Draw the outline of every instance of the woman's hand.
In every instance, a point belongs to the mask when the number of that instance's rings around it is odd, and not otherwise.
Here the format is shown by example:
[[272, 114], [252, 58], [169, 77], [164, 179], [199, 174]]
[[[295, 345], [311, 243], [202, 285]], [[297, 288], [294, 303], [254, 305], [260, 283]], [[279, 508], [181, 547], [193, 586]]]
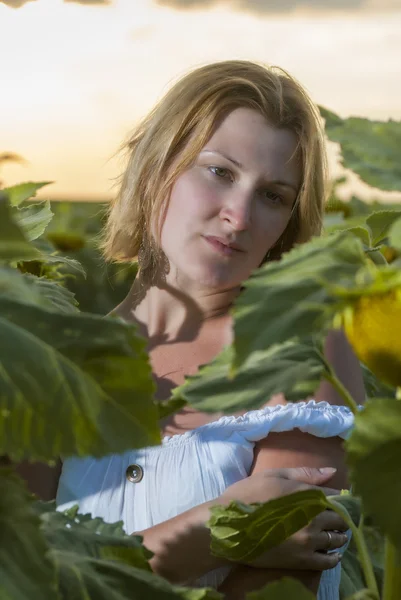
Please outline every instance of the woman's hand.
[[[313, 519], [309, 525], [296, 533], [281, 544], [271, 549], [249, 565], [254, 567], [263, 568], [323, 570], [335, 567], [342, 558], [338, 553], [327, 554], [327, 551], [342, 547], [347, 542], [347, 537], [344, 533], [347, 529], [347, 525], [339, 515], [332, 511], [326, 510]], [[217, 502], [227, 504], [234, 500], [250, 504], [264, 502], [299, 491], [317, 488], [322, 490], [327, 495], [335, 495], [339, 490], [320, 487], [333, 476], [335, 469], [295, 468], [287, 469], [272, 469], [257, 473], [230, 486], [219, 498]]]
[[[173, 583], [186, 584], [219, 567], [233, 566], [233, 562], [213, 556], [210, 551], [210, 530], [206, 525], [210, 517], [210, 509], [217, 504], [229, 504], [233, 499], [247, 503], [264, 502], [297, 491], [314, 488], [323, 485], [333, 474], [333, 470], [325, 473], [313, 468], [269, 469], [253, 475], [230, 486], [220, 497], [197, 506], [166, 521], [135, 534], [142, 536], [144, 545], [155, 554], [150, 561], [153, 570]], [[257, 559], [251, 566], [269, 568], [322, 570], [336, 566], [339, 560], [335, 555], [326, 555], [318, 551], [328, 549], [329, 536], [323, 530], [327, 528], [331, 532], [333, 548], [338, 547], [345, 542], [336, 535], [333, 530], [345, 531], [346, 524], [330, 510], [315, 518], [308, 527]], [[338, 491], [322, 488], [325, 493], [332, 494]]]

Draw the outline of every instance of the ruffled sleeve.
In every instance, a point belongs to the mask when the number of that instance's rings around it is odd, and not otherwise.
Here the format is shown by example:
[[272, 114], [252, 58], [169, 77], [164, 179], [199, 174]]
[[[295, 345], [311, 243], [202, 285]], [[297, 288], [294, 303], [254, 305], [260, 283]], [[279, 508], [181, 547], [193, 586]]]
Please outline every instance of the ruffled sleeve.
[[348, 407], [333, 405], [326, 402], [317, 402], [313, 399], [306, 402], [291, 403], [269, 407], [249, 412], [242, 416], [236, 418], [232, 425], [233, 429], [242, 434], [247, 441], [254, 442], [261, 440], [271, 432], [282, 432], [296, 429], [323, 438], [339, 436], [345, 440], [351, 432], [354, 421], [353, 413]]

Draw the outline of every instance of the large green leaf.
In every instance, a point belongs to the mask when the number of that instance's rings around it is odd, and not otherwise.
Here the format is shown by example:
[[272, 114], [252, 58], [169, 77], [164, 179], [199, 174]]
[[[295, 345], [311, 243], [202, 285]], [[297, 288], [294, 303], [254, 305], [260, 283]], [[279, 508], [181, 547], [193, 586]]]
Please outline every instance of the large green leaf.
[[32, 460], [48, 460], [61, 455], [90, 455], [97, 456], [160, 443], [157, 406], [153, 401], [154, 386], [144, 340], [137, 335], [136, 328], [115, 319], [79, 314], [69, 315], [50, 312], [38, 307], [0, 298], [0, 454], [7, 454], [16, 460], [28, 457]]
[[284, 577], [278, 581], [270, 583], [262, 589], [258, 591], [249, 593], [246, 597], [246, 600], [315, 600], [316, 596], [304, 586], [301, 582], [291, 578]]
[[392, 225], [401, 217], [401, 211], [389, 210], [374, 212], [366, 219], [366, 223], [370, 229], [372, 237], [372, 246], [376, 246], [379, 244], [384, 242], [387, 238]]
[[342, 164], [347, 168], [352, 170], [371, 186], [385, 190], [401, 190], [401, 167], [399, 157], [399, 149], [401, 145], [401, 122], [392, 120], [386, 122], [354, 117], [343, 119], [326, 109], [320, 108], [321, 113], [327, 122], [325, 127], [328, 138], [340, 144], [342, 152]]
[[39, 278], [31, 275], [26, 275], [27, 278], [32, 286], [36, 287], [42, 299], [44, 300], [43, 305], [50, 309], [60, 312], [67, 313], [78, 313], [77, 303], [74, 294], [57, 282], [49, 280], [44, 277]]
[[31, 285], [27, 277], [23, 275], [17, 270], [7, 266], [0, 266], [0, 297], [12, 299], [17, 301], [21, 299], [26, 303], [41, 304], [41, 298], [38, 289], [33, 285]]
[[325, 367], [317, 348], [306, 342], [290, 341], [278, 346], [274, 346], [264, 351], [252, 353], [236, 373], [235, 378], [229, 377], [233, 355], [233, 347], [228, 347], [208, 365], [201, 367], [197, 374], [186, 378], [185, 383], [173, 390], [173, 397], [187, 401], [199, 410], [209, 412], [223, 411], [228, 413], [243, 409], [258, 409], [265, 404], [273, 394], [283, 393], [288, 400], [298, 400], [313, 394], [318, 386]]
[[0, 267], [0, 297], [21, 302], [28, 304], [32, 304], [60, 312], [70, 313], [74, 313], [78, 311], [76, 301], [73, 294], [67, 289], [54, 281], [48, 279], [27, 274], [22, 274], [17, 270], [7, 267]]
[[214, 590], [206, 589], [193, 589], [172, 585], [162, 578], [148, 571], [133, 567], [123, 562], [108, 559], [97, 559], [83, 556], [74, 552], [59, 550], [53, 550], [52, 555], [57, 570], [58, 582], [62, 600], [218, 600], [222, 600], [222, 595]]
[[22, 260], [30, 260], [37, 259], [40, 255], [39, 251], [32, 245], [30, 244], [22, 230], [15, 222], [11, 214], [11, 209], [9, 203], [0, 192], [0, 261], [6, 261], [8, 262]]
[[27, 182], [3, 189], [2, 192], [6, 194], [12, 206], [18, 206], [27, 200], [35, 196], [37, 191], [43, 187], [52, 183], [54, 183], [50, 181], [44, 182]]
[[78, 507], [74, 507], [63, 513], [54, 510], [55, 503], [36, 502], [35, 507], [41, 517], [43, 534], [52, 550], [51, 555], [55, 563], [62, 598], [68, 600], [77, 600], [91, 598], [98, 600], [147, 600], [218, 600], [223, 597], [213, 590], [203, 589], [193, 589], [171, 585], [163, 579], [153, 574], [148, 561], [153, 554], [141, 545], [141, 536], [129, 536], [124, 533], [121, 522], [108, 524], [100, 518], [93, 518], [89, 515], [78, 514]]
[[35, 203], [22, 208], [16, 208], [13, 214], [16, 222], [24, 232], [27, 239], [31, 241], [36, 239], [42, 235], [53, 216], [53, 214], [50, 208], [50, 200], [42, 203]]
[[57, 600], [58, 596], [56, 592], [56, 575], [52, 564], [48, 556], [48, 547], [40, 530], [40, 519], [31, 508], [32, 498], [19, 478], [8, 469], [0, 468], [0, 599], [5, 600], [32, 600], [37, 598], [43, 600]]
[[208, 523], [211, 533], [211, 548], [214, 555], [237, 562], [251, 562], [268, 550], [278, 545], [305, 526], [318, 514], [328, 507], [327, 498], [321, 490], [308, 490], [295, 493], [260, 504], [246, 505], [240, 502], [231, 502], [229, 506], [216, 506], [211, 508], [211, 516]]
[[140, 536], [130, 536], [125, 533], [122, 526], [122, 521], [114, 523], [107, 523], [101, 518], [92, 518], [90, 514], [82, 515], [78, 513], [78, 505], [64, 512], [56, 511], [55, 502], [36, 502], [35, 507], [41, 516], [42, 524], [42, 530], [49, 545], [54, 549], [77, 553], [87, 557], [119, 560], [137, 568], [151, 571], [148, 560], [154, 555], [142, 545]]
[[331, 317], [328, 308], [332, 300], [323, 282], [340, 282], [345, 278], [354, 278], [358, 270], [367, 262], [361, 241], [349, 233], [338, 233], [322, 238], [316, 238], [307, 244], [299, 246], [287, 254], [278, 262], [269, 263], [260, 268], [244, 283], [245, 289], [236, 300], [234, 313], [235, 351], [234, 368], [240, 367], [252, 352], [265, 349], [272, 345], [283, 342], [296, 336], [305, 336], [321, 330]]
[[366, 513], [372, 516], [382, 532], [389, 536], [397, 548], [401, 549], [401, 513], [399, 509], [399, 500], [401, 493], [401, 403], [393, 399], [375, 399], [366, 403], [364, 410], [357, 414], [355, 420], [355, 428], [346, 444], [347, 452], [347, 459], [351, 469], [350, 477], [353, 484], [355, 493], [361, 496]]

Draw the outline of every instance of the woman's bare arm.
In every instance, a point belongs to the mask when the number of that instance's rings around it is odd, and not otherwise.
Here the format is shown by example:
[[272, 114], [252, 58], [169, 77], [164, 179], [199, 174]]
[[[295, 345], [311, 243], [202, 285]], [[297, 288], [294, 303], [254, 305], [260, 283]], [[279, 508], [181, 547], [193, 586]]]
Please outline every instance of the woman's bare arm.
[[[338, 438], [319, 438], [297, 430], [280, 433], [272, 433], [255, 445], [254, 456], [251, 474], [268, 469], [291, 467], [318, 467], [331, 466], [337, 468], [337, 472], [330, 482], [331, 487], [340, 489], [349, 487], [342, 439]], [[285, 576], [293, 576], [316, 594], [322, 572], [260, 569], [239, 565], [234, 568], [219, 590], [226, 594], [227, 600], [242, 600], [248, 592], [259, 589], [269, 582]], [[342, 331], [330, 331], [325, 343], [325, 357], [333, 368], [337, 376], [358, 404], [363, 404], [366, 397], [360, 365], [351, 347]], [[322, 381], [314, 397], [318, 401], [325, 401], [334, 405], [344, 405], [344, 400], [334, 388], [326, 381]]]
[[[361, 367], [359, 362], [343, 331], [341, 330], [331, 330], [328, 335], [325, 342], [324, 353], [325, 357], [344, 386], [358, 405], [362, 405], [365, 401], [365, 390]], [[342, 397], [332, 386], [327, 380], [322, 380], [313, 397], [318, 401], [326, 401], [334, 405], [344, 405], [345, 403]]]
[[[267, 470], [241, 480], [228, 487], [220, 497], [193, 508], [175, 517], [143, 531], [136, 532], [144, 537], [144, 545], [154, 553], [151, 563], [153, 570], [174, 583], [190, 583], [210, 571], [225, 565], [233, 566], [234, 563], [222, 560], [212, 555], [210, 549], [210, 532], [206, 525], [211, 507], [216, 504], [227, 505], [234, 499], [248, 503], [268, 501], [297, 491], [330, 483], [333, 473], [329, 470], [303, 469], [281, 469]], [[258, 569], [294, 566], [293, 556], [298, 556], [301, 569], [325, 569], [334, 567], [338, 562], [337, 554], [318, 555], [304, 537], [295, 535], [291, 537], [284, 552], [278, 553], [271, 551], [258, 558], [257, 565]], [[342, 519], [336, 515], [333, 529], [344, 530], [346, 526]], [[333, 523], [333, 516], [328, 520], [324, 512], [322, 517], [318, 516], [322, 523]], [[340, 534], [336, 534], [336, 544], [341, 540], [337, 547], [341, 546], [345, 541]], [[316, 535], [311, 531], [312, 539], [316, 542]], [[317, 525], [318, 534], [323, 526]]]
[[[319, 467], [332, 466], [339, 469], [330, 482], [331, 487], [338, 489], [347, 488], [347, 480], [341, 438], [320, 438], [304, 433], [299, 430], [288, 431], [290, 432], [272, 433], [256, 444], [251, 475], [269, 468], [292, 467]], [[261, 588], [268, 583], [286, 576], [294, 577], [302, 582], [307, 588], [316, 594], [320, 582], [321, 572], [312, 571], [275, 569], [258, 569], [240, 565], [234, 567], [219, 589], [228, 600], [243, 600], [247, 593]]]

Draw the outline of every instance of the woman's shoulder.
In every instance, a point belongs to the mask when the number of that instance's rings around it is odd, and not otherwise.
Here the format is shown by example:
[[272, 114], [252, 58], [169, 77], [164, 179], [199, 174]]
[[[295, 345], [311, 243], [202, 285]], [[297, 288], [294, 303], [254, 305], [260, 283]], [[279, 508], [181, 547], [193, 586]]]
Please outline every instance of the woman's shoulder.
[[333, 405], [323, 401], [317, 402], [313, 399], [294, 403], [270, 404], [260, 409], [249, 411], [239, 415], [223, 416], [216, 420], [184, 433], [163, 437], [163, 445], [175, 445], [185, 443], [192, 439], [200, 439], [204, 441], [212, 439], [227, 439], [231, 434], [236, 434], [246, 442], [255, 442], [264, 438], [271, 432], [283, 432], [298, 429], [303, 432], [319, 437], [336, 437], [347, 438], [353, 427], [354, 418], [350, 409], [344, 406]]

